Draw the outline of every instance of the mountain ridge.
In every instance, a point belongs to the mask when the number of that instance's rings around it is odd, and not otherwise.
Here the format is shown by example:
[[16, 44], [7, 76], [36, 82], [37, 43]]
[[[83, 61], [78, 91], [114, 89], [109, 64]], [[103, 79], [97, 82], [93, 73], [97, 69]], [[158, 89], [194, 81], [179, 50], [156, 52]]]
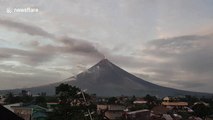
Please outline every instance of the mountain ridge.
[[[172, 88], [160, 86], [144, 80], [141, 78], [135, 76], [124, 70], [118, 66], [112, 63], [107, 59], [102, 59], [101, 61], [91, 67], [87, 70], [82, 72], [75, 76], [68, 78], [69, 81], [63, 82], [54, 83], [47, 85], [29, 88], [25, 89], [30, 91], [35, 94], [37, 92], [47, 92], [47, 94], [53, 95], [55, 90], [54, 91], [55, 87], [61, 83], [65, 83], [79, 87], [82, 89], [87, 89], [89, 93], [94, 93], [98, 95], [99, 96], [114, 96], [125, 95], [130, 96], [134, 95], [139, 96], [143, 96], [147, 94], [158, 96], [160, 97], [167, 96], [189, 95], [198, 96], [202, 97], [203, 96], [212, 96], [212, 94], [210, 93], [193, 92], [191, 91], [180, 90]], [[77, 80], [69, 80], [70, 78], [74, 79], [75, 78]]]

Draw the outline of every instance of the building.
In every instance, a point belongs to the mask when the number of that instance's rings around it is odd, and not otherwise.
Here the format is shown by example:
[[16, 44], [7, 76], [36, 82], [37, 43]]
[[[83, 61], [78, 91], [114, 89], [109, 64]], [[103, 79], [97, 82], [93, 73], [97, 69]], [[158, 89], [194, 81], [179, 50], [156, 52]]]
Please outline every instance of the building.
[[6, 108], [1, 105], [0, 106], [0, 119], [3, 120], [24, 120], [24, 119], [15, 114]]
[[12, 112], [14, 112], [13, 106], [14, 107], [19, 107], [23, 105], [23, 103], [16, 103], [12, 104], [8, 104], [3, 106]]
[[54, 106], [55, 107], [59, 104], [56, 102], [48, 102], [47, 105], [48, 112], [52, 112], [54, 110]]
[[128, 120], [150, 120], [150, 111], [146, 109], [142, 110], [140, 110], [128, 112], [125, 113], [125, 119]]
[[16, 114], [25, 120], [31, 120], [32, 109], [30, 108], [18, 106], [15, 106], [11, 108], [13, 109], [15, 114]]
[[186, 102], [163, 102], [160, 104], [167, 107], [168, 106], [176, 107], [179, 108], [180, 107], [184, 107], [188, 106], [188, 103]]
[[153, 107], [151, 111], [152, 111], [153, 114], [157, 115], [161, 115], [166, 114], [169, 110], [169, 108], [167, 108], [164, 106], [157, 106]]
[[168, 107], [172, 107], [181, 108], [189, 106], [188, 105], [188, 103], [186, 102], [180, 102], [173, 99], [173, 100], [168, 97], [164, 97], [166, 98], [163, 98], [163, 102], [160, 104], [163, 106]]
[[138, 99], [132, 102], [135, 104], [147, 104], [147, 101], [141, 98], [142, 99]]
[[168, 97], [166, 97], [164, 98], [163, 99], [164, 102], [169, 102], [170, 100], [170, 98]]
[[97, 110], [98, 114], [103, 114], [104, 117], [110, 120], [115, 120], [121, 118], [123, 114], [125, 107], [126, 106], [118, 105], [97, 105]]
[[5, 97], [4, 95], [0, 95], [0, 105], [4, 105], [6, 103], [4, 102], [6, 98]]
[[47, 118], [47, 109], [39, 106], [37, 105], [30, 105], [28, 106], [19, 106], [11, 107], [14, 109], [14, 113], [23, 118], [25, 119], [23, 120], [46, 120]]

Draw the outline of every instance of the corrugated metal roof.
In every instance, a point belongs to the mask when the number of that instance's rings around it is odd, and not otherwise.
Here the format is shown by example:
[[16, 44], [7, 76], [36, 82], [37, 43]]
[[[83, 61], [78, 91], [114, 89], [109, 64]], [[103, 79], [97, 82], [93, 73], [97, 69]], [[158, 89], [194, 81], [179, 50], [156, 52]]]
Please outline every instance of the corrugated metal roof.
[[188, 106], [188, 103], [186, 102], [163, 102], [160, 104], [164, 105], [169, 106]]

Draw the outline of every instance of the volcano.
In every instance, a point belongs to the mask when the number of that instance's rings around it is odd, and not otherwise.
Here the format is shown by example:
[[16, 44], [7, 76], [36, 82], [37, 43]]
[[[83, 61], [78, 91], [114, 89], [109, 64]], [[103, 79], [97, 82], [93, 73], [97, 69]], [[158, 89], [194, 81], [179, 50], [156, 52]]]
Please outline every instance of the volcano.
[[129, 95], [143, 96], [148, 94], [157, 96], [161, 97], [166, 96], [190, 95], [197, 96], [204, 96], [208, 94], [202, 93], [194, 92], [179, 90], [171, 88], [161, 86], [154, 84], [142, 79], [135, 76], [122, 69], [116, 65], [112, 63], [107, 59], [103, 59], [98, 63], [87, 70], [77, 75], [75, 81], [71, 81], [71, 84], [79, 87], [83, 89], [87, 89], [89, 93], [96, 93], [97, 95], [104, 96], [113, 96], [126, 95], [131, 96]]
[[[71, 85], [76, 86], [82, 89], [87, 89], [87, 92], [96, 94], [99, 96], [118, 96], [123, 95], [130, 96], [134, 95], [139, 96], [143, 96], [148, 94], [157, 96], [161, 97], [168, 96], [191, 95], [200, 97], [203, 96], [210, 96], [213, 94], [206, 93], [194, 92], [175, 89], [167, 87], [160, 86], [149, 82], [135, 76], [122, 69], [108, 60], [107, 59], [103, 59], [95, 65], [90, 68], [87, 70], [75, 76], [68, 78], [66, 82], [55, 83], [47, 85], [29, 88], [25, 89], [30, 91], [35, 94], [36, 93], [45, 92], [49, 95], [51, 95], [55, 94], [55, 87], [59, 85], [61, 83], [66, 83]], [[21, 91], [17, 89], [16, 89], [16, 91]]]

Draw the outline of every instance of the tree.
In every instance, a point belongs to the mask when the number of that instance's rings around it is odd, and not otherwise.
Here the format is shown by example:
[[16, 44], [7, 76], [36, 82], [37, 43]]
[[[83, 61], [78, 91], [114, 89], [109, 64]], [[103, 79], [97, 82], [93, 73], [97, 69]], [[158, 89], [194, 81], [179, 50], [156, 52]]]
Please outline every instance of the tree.
[[192, 108], [194, 111], [195, 115], [199, 117], [204, 118], [208, 115], [210, 114], [210, 107], [202, 103], [199, 103], [195, 104]]
[[7, 94], [6, 97], [6, 98], [4, 102], [6, 102], [6, 104], [12, 104], [20, 101], [18, 98], [17, 100], [15, 96], [14, 98], [13, 92], [12, 94], [11, 92]]
[[157, 103], [157, 98], [154, 96], [150, 96], [149, 94], [144, 97], [144, 98], [147, 102], [149, 110], [150, 109], [152, 109]]
[[80, 89], [74, 86], [73, 86], [66, 84], [62, 84], [64, 83], [60, 84], [60, 85], [56, 87], [56, 94], [58, 97], [60, 101], [61, 102], [65, 103], [69, 103], [73, 100], [78, 97], [77, 94], [77, 93], [81, 91]]
[[182, 99], [182, 101], [188, 102], [189, 106], [193, 105], [195, 102], [199, 101], [199, 99], [197, 97], [189, 95], [185, 95], [185, 98]]
[[115, 104], [118, 99], [115, 97], [110, 97], [108, 100], [108, 104]]
[[31, 102], [33, 99], [33, 97], [31, 96], [25, 95], [27, 96], [14, 96], [13, 93], [11, 93], [11, 92], [7, 94], [6, 97], [5, 101], [7, 104], [11, 104], [20, 102], [27, 103]]
[[[58, 105], [54, 108], [53, 113], [50, 114], [49, 119], [54, 120], [85, 120], [85, 113], [87, 113], [87, 110], [90, 109], [94, 109], [94, 107], [85, 103], [80, 93], [79, 95], [78, 93], [81, 92], [80, 88], [66, 84], [60, 84], [60, 85], [56, 87], [56, 94], [59, 100], [59, 105]], [[89, 98], [89, 95], [87, 94], [85, 94], [85, 97]]]
[[43, 96], [39, 96], [35, 98], [35, 104], [36, 104], [43, 107], [47, 107], [46, 100], [47, 99]]

